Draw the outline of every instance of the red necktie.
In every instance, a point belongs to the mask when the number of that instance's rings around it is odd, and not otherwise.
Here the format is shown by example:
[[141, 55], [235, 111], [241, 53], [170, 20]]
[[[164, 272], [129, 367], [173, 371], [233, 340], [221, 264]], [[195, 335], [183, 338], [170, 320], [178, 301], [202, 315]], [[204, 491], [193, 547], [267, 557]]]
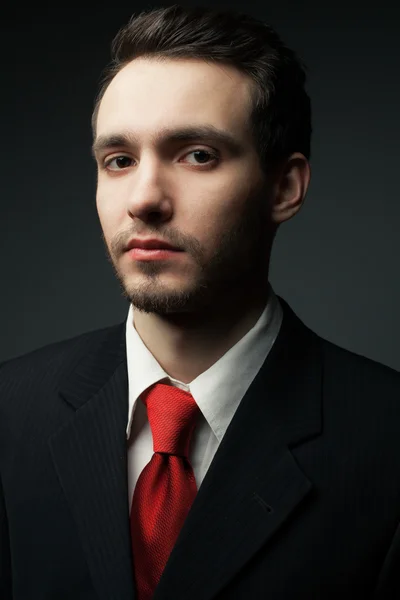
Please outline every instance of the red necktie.
[[134, 567], [138, 600], [151, 600], [166, 563], [197, 492], [196, 482], [188, 457], [191, 438], [199, 411], [198, 407], [190, 393], [167, 384], [156, 383], [140, 396], [147, 407], [147, 414], [152, 432], [154, 454], [139, 476], [133, 495], [130, 520]]

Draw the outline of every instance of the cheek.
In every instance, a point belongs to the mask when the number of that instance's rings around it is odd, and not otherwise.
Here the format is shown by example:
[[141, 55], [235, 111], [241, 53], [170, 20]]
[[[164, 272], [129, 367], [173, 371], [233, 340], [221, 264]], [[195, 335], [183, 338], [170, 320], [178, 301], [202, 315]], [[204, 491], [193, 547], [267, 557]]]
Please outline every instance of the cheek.
[[236, 173], [230, 173], [226, 172], [219, 178], [212, 179], [206, 184], [194, 191], [193, 196], [196, 200], [197, 207], [204, 207], [216, 214], [224, 215], [228, 218], [240, 208], [249, 193], [249, 180], [246, 181]]
[[207, 203], [207, 205], [212, 214], [212, 220], [216, 225], [217, 229], [233, 227], [243, 216], [246, 212], [248, 205], [251, 200], [253, 193], [252, 187], [249, 185], [249, 181], [245, 181], [237, 177], [224, 182], [224, 184], [219, 186], [212, 191], [212, 201]]
[[112, 202], [110, 197], [106, 193], [98, 191], [96, 195], [96, 205], [99, 218], [102, 228], [105, 234], [109, 232], [112, 236], [113, 230], [116, 229], [124, 214], [123, 208], [119, 206], [114, 202]]
[[247, 192], [243, 189], [235, 189], [230, 186], [220, 186], [218, 189], [214, 188], [211, 194], [202, 194], [198, 199], [199, 201], [191, 212], [189, 210], [184, 220], [187, 225], [187, 233], [196, 238], [201, 245], [205, 254], [214, 254], [215, 250], [219, 247], [223, 237], [238, 229], [238, 227], [245, 217], [247, 202]]

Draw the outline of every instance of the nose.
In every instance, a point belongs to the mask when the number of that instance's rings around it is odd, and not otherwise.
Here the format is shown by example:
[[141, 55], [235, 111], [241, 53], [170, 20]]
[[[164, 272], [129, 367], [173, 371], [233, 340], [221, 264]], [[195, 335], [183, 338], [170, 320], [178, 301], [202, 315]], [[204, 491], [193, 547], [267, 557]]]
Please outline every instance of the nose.
[[171, 199], [167, 179], [166, 169], [161, 165], [159, 161], [148, 159], [140, 162], [134, 172], [127, 200], [127, 211], [131, 218], [136, 218], [145, 221], [152, 219], [167, 220], [170, 216], [172, 209]]

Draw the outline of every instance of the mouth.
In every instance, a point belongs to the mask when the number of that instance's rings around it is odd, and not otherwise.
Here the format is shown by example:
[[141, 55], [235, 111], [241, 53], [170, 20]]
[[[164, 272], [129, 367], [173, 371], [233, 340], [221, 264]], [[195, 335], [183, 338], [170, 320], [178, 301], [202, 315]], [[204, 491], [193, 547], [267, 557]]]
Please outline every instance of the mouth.
[[137, 249], [156, 250], [172, 250], [176, 251], [180, 249], [171, 245], [169, 242], [160, 239], [146, 239], [132, 238], [128, 243], [125, 250]]
[[135, 247], [128, 250], [127, 253], [130, 258], [136, 260], [157, 260], [174, 258], [175, 256], [183, 254], [183, 251], [181, 250], [166, 248], [151, 248], [153, 249]]

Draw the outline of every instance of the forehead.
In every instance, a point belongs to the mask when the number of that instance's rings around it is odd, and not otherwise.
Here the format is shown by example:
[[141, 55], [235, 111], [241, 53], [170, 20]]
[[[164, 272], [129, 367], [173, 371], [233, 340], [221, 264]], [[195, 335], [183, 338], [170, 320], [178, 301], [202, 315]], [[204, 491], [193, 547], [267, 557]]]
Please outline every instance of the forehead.
[[133, 61], [124, 67], [114, 78], [106, 90], [99, 108], [97, 126], [98, 135], [112, 131], [129, 129], [144, 135], [167, 126], [200, 125], [205, 123], [232, 131], [244, 138], [249, 136], [249, 121], [251, 102], [251, 80], [232, 66], [208, 63], [202, 60], [182, 59], [157, 60], [140, 58]]

